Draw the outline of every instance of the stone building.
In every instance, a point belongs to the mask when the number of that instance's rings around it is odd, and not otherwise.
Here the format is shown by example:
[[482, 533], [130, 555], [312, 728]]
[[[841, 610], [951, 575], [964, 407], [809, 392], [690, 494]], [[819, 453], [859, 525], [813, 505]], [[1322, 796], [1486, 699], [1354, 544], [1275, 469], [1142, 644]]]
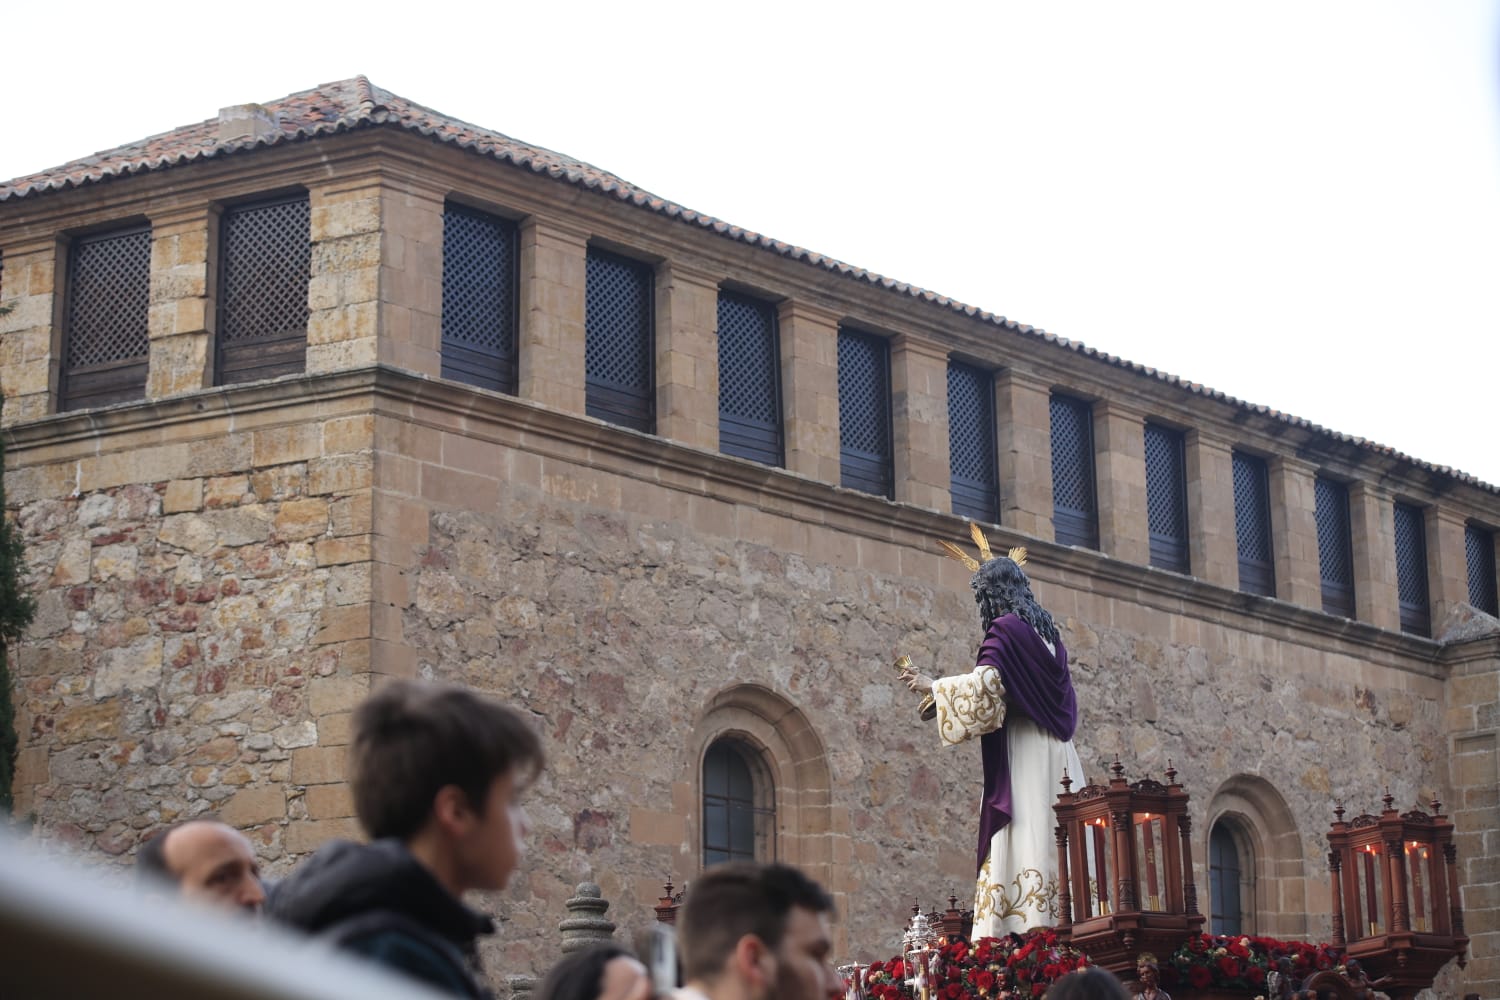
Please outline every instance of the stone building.
[[500, 973], [544, 968], [563, 901], [584, 877], [599, 883], [626, 927], [641, 927], [666, 878], [691, 881], [707, 857], [772, 856], [803, 865], [838, 895], [840, 955], [887, 956], [913, 897], [928, 907], [971, 885], [978, 749], [940, 750], [890, 666], [896, 648], [931, 673], [968, 667], [978, 634], [965, 570], [936, 549], [978, 519], [1001, 545], [1026, 544], [1037, 594], [1061, 621], [1083, 703], [1079, 748], [1094, 780], [1116, 756], [1138, 777], [1175, 765], [1193, 797], [1195, 857], [1216, 928], [1317, 940], [1330, 934], [1325, 835], [1335, 803], [1373, 813], [1386, 786], [1404, 810], [1439, 799], [1456, 824], [1472, 957], [1462, 990], [1500, 996], [1500, 623], [1496, 623], [1497, 488], [687, 210], [589, 165], [438, 114], [356, 78], [252, 106], [0, 186], [0, 322], [8, 494], [25, 539], [38, 616], [13, 660], [21, 737], [16, 815], [40, 837], [106, 863], [125, 864], [145, 831], [208, 810], [250, 832], [271, 872], [283, 871], [328, 837], [357, 835], [342, 778], [350, 708], [383, 676], [457, 680], [527, 707], [547, 740], [552, 765], [532, 796], [533, 852], [511, 891], [484, 902], [504, 923], [488, 963]]

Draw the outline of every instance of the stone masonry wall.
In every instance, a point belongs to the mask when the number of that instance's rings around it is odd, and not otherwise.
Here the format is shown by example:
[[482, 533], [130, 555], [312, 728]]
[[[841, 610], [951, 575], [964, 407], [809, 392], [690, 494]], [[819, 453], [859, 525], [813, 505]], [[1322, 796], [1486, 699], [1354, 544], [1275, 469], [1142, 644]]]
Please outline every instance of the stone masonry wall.
[[[971, 663], [978, 630], [964, 572], [929, 554], [767, 514], [751, 507], [598, 474], [568, 461], [495, 455], [490, 467], [512, 473], [504, 483], [468, 495], [495, 499], [493, 509], [458, 510], [432, 504], [427, 542], [410, 572], [402, 626], [420, 674], [465, 683], [523, 704], [540, 717], [552, 760], [532, 799], [533, 853], [511, 891], [487, 902], [507, 922], [492, 964], [514, 971], [546, 963], [555, 916], [578, 880], [596, 880], [617, 906], [612, 915], [634, 931], [644, 926], [666, 875], [680, 884], [697, 870], [696, 724], [717, 692], [743, 684], [766, 686], [799, 707], [822, 742], [833, 779], [833, 835], [850, 863], [834, 866], [831, 882], [841, 901], [840, 953], [870, 958], [894, 952], [900, 919], [915, 897], [927, 908], [972, 885], [973, 811], [979, 772], [977, 747], [942, 750], [890, 673], [893, 649], [908, 650], [924, 669], [953, 671]], [[1263, 776], [1279, 793], [1296, 826], [1271, 908], [1288, 907], [1287, 924], [1260, 930], [1327, 939], [1327, 917], [1292, 928], [1292, 912], [1327, 913], [1326, 830], [1335, 798], [1372, 812], [1386, 783], [1406, 808], [1423, 803], [1444, 784], [1442, 685], [1338, 651], [1330, 654], [1260, 636], [1240, 623], [1220, 624], [1095, 594], [1089, 580], [1066, 578], [1037, 554], [1032, 567], [1039, 597], [1058, 613], [1084, 706], [1079, 749], [1095, 781], [1118, 753], [1132, 777], [1160, 775], [1171, 758], [1193, 797], [1199, 897], [1206, 902], [1208, 809], [1219, 784], [1237, 773]]]
[[[34, 465], [8, 474], [38, 610], [14, 664], [21, 741], [15, 812], [43, 841], [126, 864], [142, 834], [166, 823], [211, 812], [250, 833], [271, 871], [331, 832], [354, 832], [343, 787], [318, 783], [340, 780], [349, 709], [369, 687], [363, 672], [369, 616], [370, 460], [367, 417], [330, 415], [328, 419], [213, 436], [211, 448], [180, 427], [183, 440], [88, 460]], [[70, 476], [80, 488], [46, 496], [46, 484]]]
[[[777, 849], [825, 878], [840, 899], [839, 955], [885, 956], [913, 899], [932, 907], [971, 884], [978, 748], [941, 749], [889, 667], [894, 649], [908, 650], [929, 673], [970, 665], [978, 631], [964, 569], [935, 555], [929, 536], [909, 531], [872, 539], [864, 516], [756, 489], [687, 476], [647, 460], [549, 438], [540, 412], [512, 428], [411, 406], [402, 421], [371, 413], [368, 395], [296, 404], [287, 383], [262, 390], [283, 397], [280, 406], [176, 423], [172, 440], [121, 438], [110, 452], [36, 443], [7, 477], [41, 609], [16, 661], [22, 749], [18, 809], [43, 840], [124, 865], [144, 831], [209, 811], [250, 832], [271, 874], [282, 873], [328, 837], [357, 835], [343, 781], [349, 711], [381, 671], [458, 680], [528, 708], [546, 737], [551, 767], [529, 799], [535, 828], [529, 859], [510, 890], [481, 901], [504, 922], [487, 960], [497, 974], [543, 971], [556, 954], [555, 924], [579, 880], [599, 881], [627, 932], [641, 929], [666, 877], [680, 885], [697, 873], [697, 762], [709, 735], [726, 727], [766, 745], [779, 783]], [[1220, 613], [1082, 572], [1064, 549], [1033, 542], [1035, 589], [1062, 625], [1083, 702], [1080, 751], [1094, 780], [1118, 753], [1132, 777], [1159, 775], [1171, 758], [1193, 797], [1200, 898], [1206, 898], [1205, 843], [1216, 790], [1234, 775], [1257, 775], [1273, 787], [1294, 827], [1277, 849], [1271, 915], [1328, 912], [1323, 836], [1334, 798], [1363, 812], [1387, 782], [1403, 808], [1447, 795], [1443, 685], [1373, 648], [1317, 638], [1248, 613]], [[710, 707], [745, 689], [788, 707], [781, 721]], [[1327, 920], [1316, 916], [1291, 935], [1327, 938]], [[445, 418], [466, 433], [435, 432]]]

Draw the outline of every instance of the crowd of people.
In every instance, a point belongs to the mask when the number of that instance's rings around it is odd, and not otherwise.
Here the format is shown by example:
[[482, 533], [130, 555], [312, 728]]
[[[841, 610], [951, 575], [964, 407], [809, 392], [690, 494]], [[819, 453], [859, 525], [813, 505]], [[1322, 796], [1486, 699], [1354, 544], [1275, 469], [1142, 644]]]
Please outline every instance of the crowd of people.
[[[478, 958], [477, 941], [496, 930], [489, 917], [463, 903], [466, 892], [504, 890], [524, 854], [529, 821], [519, 799], [546, 763], [540, 741], [521, 713], [461, 687], [406, 681], [385, 685], [354, 712], [349, 781], [356, 814], [370, 842], [337, 841], [324, 846], [281, 882], [263, 884], [253, 846], [240, 831], [211, 819], [197, 819], [173, 826], [142, 845], [136, 859], [142, 888], [268, 917], [453, 997], [491, 997]], [[675, 962], [646, 964], [626, 947], [608, 945], [569, 954], [552, 969], [539, 990], [539, 1000], [770, 1000], [823, 1000], [845, 996], [845, 986], [832, 965], [832, 896], [792, 865], [731, 863], [710, 868], [693, 882], [679, 914]], [[1048, 997], [1106, 1000], [1128, 996], [1113, 975], [1094, 968], [1059, 980]]]

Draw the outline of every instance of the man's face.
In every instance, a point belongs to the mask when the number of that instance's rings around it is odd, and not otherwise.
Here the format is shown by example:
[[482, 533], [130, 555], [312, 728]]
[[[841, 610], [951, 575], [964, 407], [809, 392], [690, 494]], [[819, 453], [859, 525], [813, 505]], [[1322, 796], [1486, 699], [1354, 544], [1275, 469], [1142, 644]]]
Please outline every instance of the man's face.
[[462, 834], [457, 846], [463, 860], [466, 888], [485, 890], [505, 889], [525, 850], [525, 840], [530, 828], [529, 820], [518, 800], [519, 792], [513, 772], [508, 772], [492, 780], [486, 799], [482, 816], [474, 817]]
[[259, 877], [259, 865], [249, 841], [237, 830], [217, 822], [200, 821], [188, 823], [171, 831], [163, 847], [163, 857], [170, 872], [176, 877], [181, 897], [190, 901], [201, 901], [217, 906], [259, 912], [266, 898]]
[[769, 995], [784, 1000], [824, 1000], [843, 997], [843, 985], [829, 960], [832, 944], [828, 916], [795, 905], [789, 912], [785, 934], [775, 954], [777, 969], [773, 988]]

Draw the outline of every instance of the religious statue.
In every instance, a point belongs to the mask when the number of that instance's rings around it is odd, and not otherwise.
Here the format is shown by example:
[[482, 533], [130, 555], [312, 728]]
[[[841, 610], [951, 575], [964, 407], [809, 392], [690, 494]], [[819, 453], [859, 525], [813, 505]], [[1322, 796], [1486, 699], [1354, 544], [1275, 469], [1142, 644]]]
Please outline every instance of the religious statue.
[[1058, 885], [1053, 807], [1064, 772], [1081, 781], [1083, 768], [1072, 742], [1078, 715], [1066, 652], [1052, 617], [1036, 601], [1024, 570], [1026, 550], [1013, 548], [1007, 556], [994, 556], [982, 531], [974, 524], [970, 529], [981, 558], [977, 561], [946, 541], [939, 544], [975, 572], [971, 582], [984, 633], [973, 671], [935, 679], [917, 672], [905, 656], [896, 662], [909, 689], [924, 694], [922, 718], [936, 717], [941, 742], [947, 747], [980, 737], [983, 764], [983, 793], [980, 807], [973, 937], [996, 936], [1056, 924]]

